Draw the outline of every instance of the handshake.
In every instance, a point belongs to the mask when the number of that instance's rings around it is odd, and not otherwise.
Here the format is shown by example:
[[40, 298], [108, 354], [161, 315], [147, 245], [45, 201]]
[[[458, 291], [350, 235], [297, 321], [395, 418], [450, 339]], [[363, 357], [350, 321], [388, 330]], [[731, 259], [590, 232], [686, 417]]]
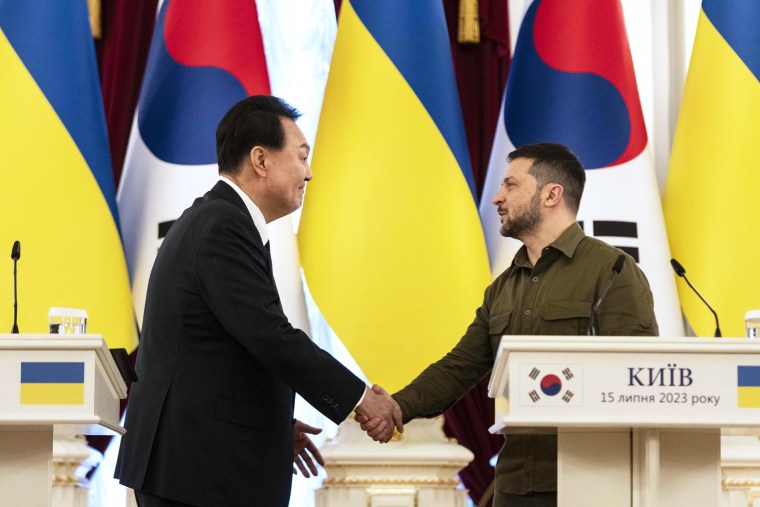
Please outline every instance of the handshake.
[[355, 421], [361, 424], [361, 428], [374, 440], [386, 444], [394, 434], [394, 428], [403, 433], [402, 412], [400, 406], [383, 388], [376, 384], [371, 388], [366, 388], [364, 398], [355, 410]]
[[[394, 434], [394, 428], [403, 433], [402, 413], [400, 406], [380, 385], [373, 385], [372, 388], [365, 387], [364, 399], [355, 409], [355, 419], [373, 440], [386, 444]], [[297, 473], [296, 465], [305, 477], [310, 477], [310, 473], [316, 476], [318, 472], [315, 462], [324, 467], [325, 462], [316, 446], [310, 439], [308, 434], [318, 435], [322, 430], [308, 425], [300, 421], [294, 420], [294, 459], [293, 474]]]

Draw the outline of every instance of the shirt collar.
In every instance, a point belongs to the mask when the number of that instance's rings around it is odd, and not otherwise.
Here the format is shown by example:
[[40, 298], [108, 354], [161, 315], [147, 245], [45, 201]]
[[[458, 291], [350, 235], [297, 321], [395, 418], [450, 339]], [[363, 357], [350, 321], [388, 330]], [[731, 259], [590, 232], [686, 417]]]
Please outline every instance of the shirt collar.
[[253, 221], [254, 225], [260, 236], [264, 245], [269, 241], [268, 232], [266, 225], [266, 221], [261, 211], [245, 192], [233, 181], [225, 176], [220, 176], [220, 181], [223, 181], [231, 186], [240, 197], [248, 210]]
[[552, 243], [549, 246], [554, 248], [560, 251], [569, 258], [572, 258], [579, 244], [584, 239], [585, 234], [578, 223], [574, 222]]
[[[571, 225], [553, 242], [547, 246], [544, 250], [551, 248], [555, 249], [561, 252], [568, 258], [572, 258], [580, 242], [585, 238], [585, 234], [578, 223], [576, 222]], [[520, 267], [532, 267], [527, 254], [527, 248], [523, 245], [514, 256], [513, 263]]]

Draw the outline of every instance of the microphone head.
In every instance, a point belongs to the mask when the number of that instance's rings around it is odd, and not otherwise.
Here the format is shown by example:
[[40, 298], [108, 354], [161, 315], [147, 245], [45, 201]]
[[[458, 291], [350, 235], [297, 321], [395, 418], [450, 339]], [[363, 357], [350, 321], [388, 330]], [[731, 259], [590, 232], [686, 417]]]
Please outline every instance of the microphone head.
[[676, 274], [680, 277], [684, 277], [685, 273], [685, 269], [683, 267], [676, 259], [672, 258], [670, 261], [670, 263], [672, 267]]
[[12, 249], [11, 258], [15, 261], [19, 260], [20, 256], [20, 241], [16, 240], [13, 245]]
[[625, 256], [621, 253], [616, 260], [615, 264], [613, 266], [612, 271], [618, 275], [621, 271], [623, 267], [625, 260]]

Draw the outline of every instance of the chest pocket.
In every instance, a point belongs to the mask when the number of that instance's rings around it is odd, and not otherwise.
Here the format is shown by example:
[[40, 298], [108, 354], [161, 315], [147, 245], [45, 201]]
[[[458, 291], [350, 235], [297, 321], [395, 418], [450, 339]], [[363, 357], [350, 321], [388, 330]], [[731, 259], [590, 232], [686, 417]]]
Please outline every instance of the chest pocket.
[[502, 335], [505, 335], [510, 322], [512, 310], [490, 316], [489, 321], [489, 336], [490, 342], [494, 356], [495, 357]]
[[541, 309], [540, 315], [543, 320], [541, 327], [541, 334], [550, 335], [579, 335], [586, 334], [590, 318], [592, 305], [592, 301], [562, 300], [557, 300], [553, 301], [545, 301]]

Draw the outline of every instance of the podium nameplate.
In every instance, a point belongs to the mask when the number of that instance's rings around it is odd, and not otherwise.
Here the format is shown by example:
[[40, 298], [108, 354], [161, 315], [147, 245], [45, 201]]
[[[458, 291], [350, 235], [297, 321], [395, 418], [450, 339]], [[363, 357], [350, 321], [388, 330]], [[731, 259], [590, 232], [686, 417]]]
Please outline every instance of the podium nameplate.
[[760, 342], [743, 338], [700, 339], [696, 338], [551, 336], [504, 336], [500, 344], [489, 387], [489, 395], [497, 399], [495, 424], [490, 431], [507, 434], [552, 432], [557, 434], [557, 471], [558, 505], [564, 507], [593, 505], [647, 507], [670, 505], [704, 507], [719, 505], [721, 434], [760, 435]]
[[489, 389], [490, 397], [504, 397], [509, 401], [502, 406], [491, 432], [500, 432], [509, 427], [679, 427], [706, 428], [710, 427], [739, 428], [760, 424], [760, 342], [737, 338], [708, 339], [692, 338], [670, 339], [654, 337], [593, 337], [509, 336], [502, 339]]

